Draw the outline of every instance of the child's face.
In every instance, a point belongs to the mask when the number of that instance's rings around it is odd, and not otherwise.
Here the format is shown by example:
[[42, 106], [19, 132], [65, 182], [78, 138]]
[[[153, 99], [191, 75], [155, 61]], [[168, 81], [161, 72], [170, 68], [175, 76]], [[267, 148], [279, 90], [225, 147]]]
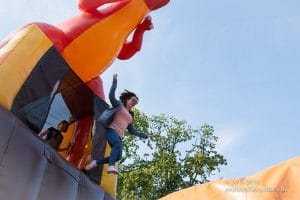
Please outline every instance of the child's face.
[[138, 104], [138, 98], [134, 96], [132, 97], [127, 101], [127, 105], [131, 108], [132, 108], [136, 105]]

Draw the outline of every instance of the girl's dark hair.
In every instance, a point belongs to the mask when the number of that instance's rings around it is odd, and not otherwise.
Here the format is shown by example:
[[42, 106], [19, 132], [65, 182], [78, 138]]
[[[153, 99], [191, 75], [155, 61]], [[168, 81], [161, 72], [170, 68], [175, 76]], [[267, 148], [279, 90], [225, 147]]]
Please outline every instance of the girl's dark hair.
[[119, 97], [121, 101], [125, 106], [126, 104], [126, 100], [130, 99], [132, 97], [137, 97], [135, 98], [139, 99], [136, 95], [136, 94], [132, 92], [125, 89], [123, 93], [121, 93], [120, 97]]

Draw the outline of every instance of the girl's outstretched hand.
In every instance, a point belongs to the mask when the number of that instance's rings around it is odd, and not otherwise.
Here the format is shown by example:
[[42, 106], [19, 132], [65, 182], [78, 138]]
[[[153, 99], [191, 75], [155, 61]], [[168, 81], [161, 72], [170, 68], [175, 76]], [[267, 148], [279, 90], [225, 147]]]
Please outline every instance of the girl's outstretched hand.
[[113, 74], [113, 79], [116, 80], [118, 75], [117, 74]]

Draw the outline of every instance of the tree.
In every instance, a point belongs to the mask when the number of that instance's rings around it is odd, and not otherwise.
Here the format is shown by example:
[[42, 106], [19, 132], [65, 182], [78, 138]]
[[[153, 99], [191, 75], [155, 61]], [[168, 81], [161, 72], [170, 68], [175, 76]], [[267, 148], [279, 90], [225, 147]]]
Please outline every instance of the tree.
[[135, 109], [135, 127], [145, 132], [149, 135], [149, 139], [141, 142], [136, 137], [130, 136], [126, 137], [123, 141], [124, 149], [124, 155], [119, 166], [120, 175], [118, 177], [117, 199], [139, 199], [144, 200], [157, 199], [175, 191], [201, 183], [207, 182], [210, 175], [216, 171], [220, 172], [220, 165], [227, 165], [227, 161], [216, 151], [215, 146], [218, 137], [214, 135], [213, 127], [205, 124], [200, 128], [194, 129], [185, 122], [170, 116], [162, 115], [149, 117]]

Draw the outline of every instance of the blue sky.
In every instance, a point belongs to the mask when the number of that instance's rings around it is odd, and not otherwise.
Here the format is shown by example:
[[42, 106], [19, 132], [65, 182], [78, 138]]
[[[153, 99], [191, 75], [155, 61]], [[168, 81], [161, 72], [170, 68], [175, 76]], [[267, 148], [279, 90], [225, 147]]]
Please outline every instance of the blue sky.
[[[148, 114], [154, 114], [165, 113], [187, 121], [195, 127], [200, 127], [204, 122], [214, 126], [216, 134], [219, 138], [218, 149], [228, 159], [228, 166], [222, 168], [221, 173], [213, 178], [226, 177], [243, 177], [254, 173], [265, 168], [299, 155], [300, 101], [299, 67], [300, 61], [300, 2], [295, 0], [280, 1], [276, 0], [248, 0], [244, 1], [236, 0], [224, 0], [214, 1], [192, 0], [188, 1], [172, 0], [168, 6], [151, 14], [153, 18], [154, 30], [145, 33], [142, 50], [129, 61], [116, 61], [102, 76], [105, 86], [105, 93], [109, 89], [113, 72], [119, 74], [119, 92], [126, 88], [136, 92], [140, 98], [139, 109]], [[27, 0], [12, 0], [8, 1], [0, 0], [1, 4], [0, 11], [0, 39], [4, 38], [8, 33], [24, 24], [35, 21], [41, 21], [56, 24], [78, 13], [75, 0], [55, 0], [49, 1]]]

